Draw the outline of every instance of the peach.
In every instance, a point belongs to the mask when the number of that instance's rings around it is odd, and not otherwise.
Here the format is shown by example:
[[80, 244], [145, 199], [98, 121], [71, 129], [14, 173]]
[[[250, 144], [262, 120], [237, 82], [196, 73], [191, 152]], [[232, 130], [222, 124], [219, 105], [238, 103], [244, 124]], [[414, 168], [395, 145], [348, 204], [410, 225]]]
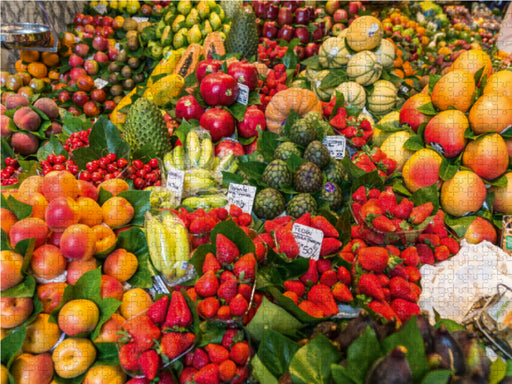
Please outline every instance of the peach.
[[124, 282], [130, 279], [135, 273], [138, 267], [138, 259], [133, 253], [129, 252], [122, 248], [119, 248], [106, 257], [103, 267], [104, 273], [115, 278], [116, 279], [121, 282]]
[[80, 208], [72, 198], [68, 197], [59, 197], [50, 201], [45, 215], [45, 219], [48, 226], [53, 232], [61, 232], [70, 226], [78, 223], [80, 216]]
[[487, 180], [492, 180], [502, 175], [507, 170], [509, 163], [508, 149], [505, 141], [502, 136], [496, 133], [481, 136], [469, 143], [466, 148], [462, 157], [462, 164], [466, 167], [470, 168], [479, 176]]
[[103, 215], [102, 210], [98, 203], [94, 200], [90, 198], [86, 197], [79, 197], [77, 201], [79, 208], [80, 214], [79, 223], [87, 225], [90, 227], [101, 224], [103, 220]]
[[74, 224], [65, 229], [60, 242], [60, 247], [64, 256], [71, 259], [84, 261], [89, 259], [94, 255], [96, 238], [94, 233], [91, 228], [84, 224]]
[[427, 124], [424, 131], [424, 140], [426, 144], [431, 146], [436, 150], [448, 158], [452, 158], [460, 154], [465, 147], [467, 141], [465, 137], [465, 131], [469, 126], [469, 122], [464, 113], [457, 110], [447, 110], [441, 112], [432, 118]]
[[1, 228], [6, 234], [8, 236], [13, 225], [18, 221], [16, 215], [15, 217], [14, 213], [9, 210], [5, 208], [0, 208], [0, 222]]
[[26, 106], [19, 109], [15, 112], [13, 116], [13, 120], [17, 127], [24, 130], [33, 131], [37, 131], [41, 125], [41, 119], [39, 115], [33, 110], [30, 107]]
[[60, 247], [60, 242], [63, 232], [51, 232], [47, 242], [48, 243], [57, 247]]
[[506, 172], [505, 176], [507, 180], [507, 187], [491, 186], [488, 191], [490, 193], [494, 193], [494, 197], [493, 208], [495, 211], [503, 213], [508, 215], [512, 214], [512, 172]]
[[56, 344], [60, 337], [61, 333], [58, 325], [49, 321], [50, 314], [40, 313], [33, 322], [26, 327], [26, 336], [22, 348], [24, 352], [37, 354], [47, 352]]
[[13, 328], [21, 324], [27, 320], [32, 313], [33, 309], [33, 302], [32, 298], [28, 297], [0, 297], [0, 327], [6, 329]]
[[14, 132], [10, 129], [11, 120], [12, 122], [11, 118], [5, 115], [1, 115], [0, 118], [0, 134], [1, 138], [6, 139]]
[[45, 136], [49, 138], [52, 134], [54, 135], [61, 134], [63, 129], [61, 124], [55, 121], [53, 121], [50, 126], [45, 132]]
[[72, 337], [67, 339], [66, 339], [55, 348], [52, 354], [52, 359], [56, 373], [61, 377], [65, 379], [72, 379], [86, 372], [96, 359], [96, 350], [90, 339]]
[[99, 184], [98, 187], [98, 191], [102, 188], [107, 191], [111, 193], [115, 196], [120, 193], [124, 191], [128, 191], [129, 190], [129, 186], [127, 182], [125, 180], [117, 178], [113, 178], [113, 179], [106, 180]]
[[42, 194], [37, 192], [29, 193], [18, 194], [18, 201], [28, 204], [32, 206], [32, 210], [31, 217], [39, 218], [44, 220], [47, 207], [48, 207], [48, 202]]
[[114, 228], [121, 227], [131, 222], [134, 216], [134, 209], [132, 205], [125, 198], [116, 196], [109, 199], [102, 205], [103, 220], [109, 227]]
[[86, 299], [76, 299], [68, 302], [60, 309], [58, 317], [58, 325], [63, 332], [70, 336], [75, 336], [79, 334], [92, 332], [96, 327], [99, 321], [99, 310], [97, 306], [93, 301]]
[[128, 319], [136, 315], [149, 308], [152, 303], [151, 296], [144, 290], [140, 288], [134, 288], [127, 291], [123, 293], [122, 303], [119, 309], [120, 314], [125, 318]]
[[478, 211], [485, 201], [486, 195], [486, 188], [484, 183], [478, 175], [471, 171], [461, 170], [456, 173], [454, 177], [444, 182], [441, 188], [440, 200], [443, 210], [451, 215], [459, 217], [469, 212], [474, 212]]
[[46, 223], [42, 220], [37, 218], [33, 218], [29, 217], [21, 220], [15, 223], [11, 228], [9, 237], [11, 245], [14, 248], [19, 241], [30, 238], [36, 238], [35, 246], [36, 248], [40, 246], [45, 242], [48, 235], [48, 227]]
[[485, 240], [495, 244], [497, 240], [497, 234], [496, 230], [492, 224], [488, 221], [482, 218], [477, 216], [474, 220], [469, 226], [463, 238], [470, 244], [477, 244]]
[[100, 294], [102, 299], [109, 297], [115, 298], [120, 301], [122, 300], [124, 290], [122, 284], [115, 278], [108, 275], [101, 275], [101, 283]]
[[59, 118], [59, 112], [58, 107], [54, 100], [53, 100], [49, 98], [38, 98], [34, 104], [34, 107], [38, 109], [47, 115], [50, 120], [54, 120]]
[[79, 193], [78, 181], [75, 178], [70, 172], [66, 171], [53, 171], [45, 175], [43, 180], [42, 187], [42, 192], [48, 201], [50, 201], [58, 197], [68, 197], [75, 199], [78, 197]]
[[64, 272], [66, 268], [66, 261], [60, 249], [53, 245], [45, 244], [35, 249], [30, 262], [31, 268], [35, 276], [46, 280], [50, 280], [56, 278]]
[[89, 369], [84, 379], [83, 384], [122, 384], [126, 382], [126, 374], [123, 370], [119, 365], [114, 366], [106, 365], [96, 365], [90, 369]]
[[15, 286], [23, 281], [24, 277], [21, 271], [23, 263], [23, 256], [17, 253], [7, 250], [2, 250], [0, 253], [0, 280], [1, 292]]
[[426, 115], [418, 111], [417, 109], [422, 106], [431, 102], [431, 96], [420, 93], [418, 93], [407, 100], [402, 106], [400, 112], [400, 124], [408, 124], [414, 132], [417, 132], [419, 127], [422, 123], [426, 123], [430, 120], [432, 116]]
[[68, 263], [66, 268], [67, 274], [66, 278], [68, 283], [74, 285], [79, 279], [82, 275], [97, 268], [96, 261], [95, 257], [85, 261], [72, 260]]
[[95, 235], [96, 241], [95, 245], [96, 249], [96, 253], [102, 253], [109, 252], [113, 250], [116, 244], [117, 238], [114, 232], [109, 226], [104, 224], [100, 224], [93, 227], [92, 226], [92, 230]]
[[21, 132], [17, 132], [12, 134], [11, 141], [11, 145], [14, 151], [22, 155], [27, 155], [34, 154], [38, 150], [39, 146], [39, 139], [34, 135], [30, 133]]
[[95, 201], [97, 201], [99, 196], [99, 192], [97, 188], [90, 182], [83, 180], [78, 180], [79, 196], [84, 197], [88, 197], [94, 200]]
[[118, 313], [114, 313], [102, 326], [99, 334], [93, 343], [108, 342], [116, 342], [122, 336], [116, 332], [121, 331], [121, 325], [127, 320]]
[[413, 193], [421, 188], [436, 184], [440, 187], [441, 181], [439, 174], [439, 170], [442, 160], [441, 156], [433, 150], [424, 148], [414, 153], [406, 162], [403, 168], [402, 173], [406, 187]]
[[25, 96], [18, 94], [9, 94], [5, 100], [5, 105], [6, 109], [12, 109], [16, 108], [20, 106], [25, 107], [29, 105], [29, 100]]
[[20, 185], [18, 191], [19, 195], [26, 194], [30, 194], [35, 192], [40, 193], [42, 193], [43, 177], [38, 175], [33, 175], [35, 176], [30, 176], [23, 180]]
[[14, 361], [11, 367], [11, 373], [16, 384], [31, 384], [35, 383], [40, 384], [49, 384], [52, 380], [54, 372], [52, 359], [50, 354], [46, 353], [35, 355], [28, 353], [21, 353]]
[[48, 314], [50, 313], [59, 306], [63, 296], [65, 288], [69, 285], [63, 282], [51, 282], [37, 285], [37, 295], [39, 300], [43, 306], [43, 312]]

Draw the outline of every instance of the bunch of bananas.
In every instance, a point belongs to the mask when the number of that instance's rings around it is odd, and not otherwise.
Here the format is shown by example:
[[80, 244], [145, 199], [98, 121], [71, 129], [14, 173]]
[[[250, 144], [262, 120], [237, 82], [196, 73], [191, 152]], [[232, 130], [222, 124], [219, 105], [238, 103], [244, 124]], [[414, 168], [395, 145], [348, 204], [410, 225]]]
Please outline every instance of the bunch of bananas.
[[153, 215], [147, 211], [145, 223], [145, 232], [151, 261], [155, 269], [170, 283], [174, 282], [185, 277], [192, 268], [188, 263], [190, 252], [188, 233], [186, 227], [176, 216], [169, 212], [164, 212], [160, 215]]

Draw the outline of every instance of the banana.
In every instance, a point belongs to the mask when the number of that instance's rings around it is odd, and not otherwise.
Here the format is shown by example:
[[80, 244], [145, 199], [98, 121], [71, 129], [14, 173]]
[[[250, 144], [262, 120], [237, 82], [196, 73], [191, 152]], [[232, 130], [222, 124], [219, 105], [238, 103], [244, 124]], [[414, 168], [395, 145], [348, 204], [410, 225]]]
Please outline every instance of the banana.
[[191, 169], [186, 171], [184, 182], [184, 190], [188, 190], [190, 193], [190, 190], [203, 190], [208, 189], [216, 185], [217, 181], [213, 177], [210, 172], [210, 171], [202, 169]]
[[173, 163], [175, 168], [181, 170], [185, 170], [185, 157], [184, 150], [183, 146], [176, 146], [173, 150]]
[[176, 222], [174, 229], [174, 233], [176, 241], [175, 244], [176, 268], [175, 270], [177, 278], [181, 278], [185, 275], [187, 271], [187, 267], [190, 255], [189, 240], [187, 231], [183, 224]]
[[187, 198], [182, 201], [182, 205], [195, 209], [201, 208], [205, 209], [210, 208], [217, 208], [224, 207], [228, 202], [227, 198], [221, 194], [216, 195], [210, 195], [203, 197], [191, 197]]
[[200, 141], [197, 132], [192, 130], [187, 134], [186, 141], [186, 147], [187, 153], [190, 163], [192, 167], [197, 167], [201, 153]]
[[212, 159], [214, 155], [212, 142], [210, 138], [206, 138], [201, 141], [201, 152], [200, 157], [198, 162], [198, 166], [201, 168], [209, 168], [211, 164]]
[[221, 159], [220, 160], [218, 164], [214, 169], [215, 172], [219, 172], [226, 171], [229, 169], [231, 163], [235, 160], [235, 156], [233, 153], [229, 153], [229, 154], [225, 156]]

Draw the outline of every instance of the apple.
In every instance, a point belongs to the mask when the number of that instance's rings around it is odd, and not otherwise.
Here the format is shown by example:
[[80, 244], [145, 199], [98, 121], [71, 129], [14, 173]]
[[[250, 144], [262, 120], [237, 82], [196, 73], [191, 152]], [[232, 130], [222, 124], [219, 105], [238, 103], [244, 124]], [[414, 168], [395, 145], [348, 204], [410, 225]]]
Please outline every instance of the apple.
[[95, 329], [99, 321], [99, 310], [97, 306], [93, 301], [86, 299], [77, 299], [69, 301], [60, 309], [57, 322], [61, 330], [69, 336], [74, 336], [85, 333], [90, 333]]
[[346, 10], [344, 9], [338, 9], [334, 12], [333, 17], [334, 22], [339, 23], [343, 22], [344, 23], [348, 21], [348, 14]]
[[76, 106], [81, 107], [89, 100], [89, 96], [83, 91], [77, 91], [73, 93], [72, 100]]
[[335, 23], [337, 24], [334, 24], [331, 30], [331, 34], [336, 37], [337, 36], [346, 28], [344, 24], [339, 23]]
[[266, 1], [253, 1], [252, 5], [254, 9], [255, 15], [259, 18], [264, 18], [267, 16], [266, 15], [268, 4]]
[[24, 239], [35, 238], [35, 246], [36, 248], [42, 245], [46, 240], [49, 232], [47, 224], [42, 219], [36, 218], [28, 217], [17, 222], [12, 226], [9, 235], [9, 239], [12, 247], [14, 248], [18, 242], [24, 240]]
[[[74, 49], [74, 52], [79, 56], [83, 58], [87, 57], [89, 53], [90, 48], [88, 45], [84, 44], [80, 43], [82, 44], [77, 44]], [[87, 33], [87, 30], [84, 31]]]
[[319, 7], [314, 10], [314, 17], [317, 18], [321, 18], [325, 16], [326, 16], [326, 12], [325, 12], [324, 8]]
[[362, 5], [361, 1], [350, 1], [348, 4], [348, 13], [351, 15], [357, 15], [360, 10], [361, 10], [362, 6]]
[[294, 47], [294, 53], [298, 56], [299, 60], [300, 60], [304, 59], [305, 55], [305, 50], [303, 46], [298, 46]]
[[21, 324], [27, 320], [33, 311], [33, 303], [32, 298], [28, 297], [0, 297], [0, 328], [4, 329], [8, 329], [13, 328]]
[[329, 15], [333, 15], [337, 9], [338, 10], [340, 8], [340, 4], [339, 1], [327, 1], [325, 4], [325, 10]]
[[71, 97], [70, 93], [66, 90], [62, 90], [58, 95], [58, 99], [61, 104], [71, 99]]
[[108, 41], [104, 36], [98, 35], [93, 38], [92, 45], [93, 48], [99, 51], [105, 51], [107, 50], [109, 46]]
[[218, 143], [215, 147], [215, 156], [222, 158], [232, 152], [235, 156], [240, 156], [245, 154], [243, 147], [240, 143], [232, 139], [227, 138]]
[[291, 24], [293, 21], [293, 16], [291, 8], [281, 7], [279, 10], [277, 19], [280, 26], [281, 25], [282, 26], [286, 24]]
[[262, 32], [263, 36], [268, 38], [270, 39], [274, 39], [277, 35], [278, 32], [276, 22], [274, 21], [267, 21], [263, 24], [263, 28]]
[[317, 55], [320, 47], [320, 45], [316, 43], [308, 43], [305, 48], [305, 57], [307, 58]]
[[52, 380], [54, 372], [52, 360], [50, 353], [45, 353], [37, 355], [26, 353], [21, 353], [14, 361], [11, 367], [11, 373], [15, 383], [18, 384], [49, 384]]
[[323, 34], [323, 35], [327, 35], [330, 30], [332, 29], [333, 21], [332, 17], [330, 16], [325, 16], [319, 24], [322, 30]]
[[91, 23], [95, 26], [101, 26], [102, 24], [103, 16], [99, 15], [97, 15], [93, 17], [93, 22]]
[[277, 38], [280, 39], [290, 42], [292, 39], [294, 35], [294, 31], [295, 31], [293, 27], [289, 25], [283, 25], [280, 29], [277, 35]]
[[307, 25], [310, 19], [310, 16], [308, 10], [305, 8], [297, 8], [295, 11], [295, 24]]
[[45, 313], [39, 313], [33, 322], [26, 327], [26, 336], [22, 348], [24, 352], [37, 354], [47, 352], [55, 346], [61, 336], [61, 332], [57, 324], [49, 321], [50, 315]]
[[43, 245], [34, 250], [30, 263], [31, 268], [35, 276], [47, 280], [51, 280], [56, 278], [64, 272], [66, 268], [66, 261], [62, 254], [61, 250], [56, 246], [49, 244], [43, 244]]
[[85, 15], [82, 19], [82, 25], [92, 24], [94, 19], [92, 15]]
[[301, 44], [306, 44], [309, 42], [310, 38], [309, 32], [307, 28], [305, 27], [297, 27], [295, 30], [295, 38], [297, 38], [299, 39]]
[[67, 263], [66, 272], [66, 280], [68, 284], [75, 284], [79, 279], [82, 275], [97, 268], [96, 261], [95, 257], [85, 261], [72, 260]]
[[86, 60], [84, 64], [84, 67], [87, 73], [88, 74], [92, 76], [97, 74], [99, 71], [99, 66], [98, 62], [92, 59], [88, 60]]
[[99, 192], [97, 188], [91, 182], [83, 180], [78, 180], [78, 184], [79, 194], [80, 197], [88, 197], [96, 201], [97, 201], [99, 196]]
[[45, 220], [49, 229], [55, 232], [63, 232], [68, 227], [73, 224], [77, 224], [80, 216], [79, 206], [76, 204], [75, 200], [69, 197], [59, 197], [50, 201], [47, 209], [45, 213]]
[[119, 50], [117, 48], [109, 46], [108, 49], [108, 56], [110, 61], [114, 61], [117, 57], [119, 53]]
[[113, 277], [105, 274], [101, 276], [101, 285], [100, 294], [102, 299], [109, 297], [115, 298], [120, 301], [122, 301], [123, 294], [124, 290], [122, 285], [120, 281]]
[[316, 41], [320, 41], [323, 37], [323, 30], [319, 24], [317, 23], [313, 23], [313, 27], [314, 25], [316, 28], [312, 33], [312, 40], [316, 42]]
[[278, 16], [279, 10], [279, 6], [274, 4], [269, 4], [266, 10], [266, 16], [265, 14], [266, 19], [271, 20], [276, 20]]
[[65, 379], [69, 379], [74, 378], [86, 372], [96, 359], [96, 350], [91, 340], [84, 338], [79, 338], [71, 337], [58, 344], [52, 354], [51, 360], [52, 359], [56, 373], [61, 377]]
[[[314, 10], [312, 6], [307, 6], [303, 8], [305, 8], [308, 16], [309, 17], [308, 22], [310, 21], [314, 21], [315, 17], [316, 17], [316, 13], [315, 8]], [[324, 15], [325, 15], [325, 13], [321, 14]]]
[[77, 26], [82, 24], [82, 21], [85, 15], [82, 13], [77, 13], [74, 17], [74, 24]]
[[21, 272], [21, 270], [23, 263], [23, 256], [17, 253], [7, 250], [2, 250], [0, 253], [0, 280], [1, 292], [15, 286], [23, 281], [24, 277]]
[[83, 66], [84, 62], [84, 59], [76, 54], [75, 55], [74, 53], [69, 56], [68, 61], [71, 66], [71, 67], [75, 68], [76, 67]]

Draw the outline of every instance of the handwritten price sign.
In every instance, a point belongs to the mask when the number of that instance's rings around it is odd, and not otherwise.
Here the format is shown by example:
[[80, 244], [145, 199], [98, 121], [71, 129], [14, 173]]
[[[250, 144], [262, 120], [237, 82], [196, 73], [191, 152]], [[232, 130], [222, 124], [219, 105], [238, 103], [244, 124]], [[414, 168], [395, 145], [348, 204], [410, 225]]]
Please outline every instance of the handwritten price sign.
[[323, 231], [303, 225], [299, 224], [294, 224], [292, 228], [292, 232], [300, 249], [299, 256], [316, 260], [318, 260], [320, 253], [322, 243], [323, 239]]

